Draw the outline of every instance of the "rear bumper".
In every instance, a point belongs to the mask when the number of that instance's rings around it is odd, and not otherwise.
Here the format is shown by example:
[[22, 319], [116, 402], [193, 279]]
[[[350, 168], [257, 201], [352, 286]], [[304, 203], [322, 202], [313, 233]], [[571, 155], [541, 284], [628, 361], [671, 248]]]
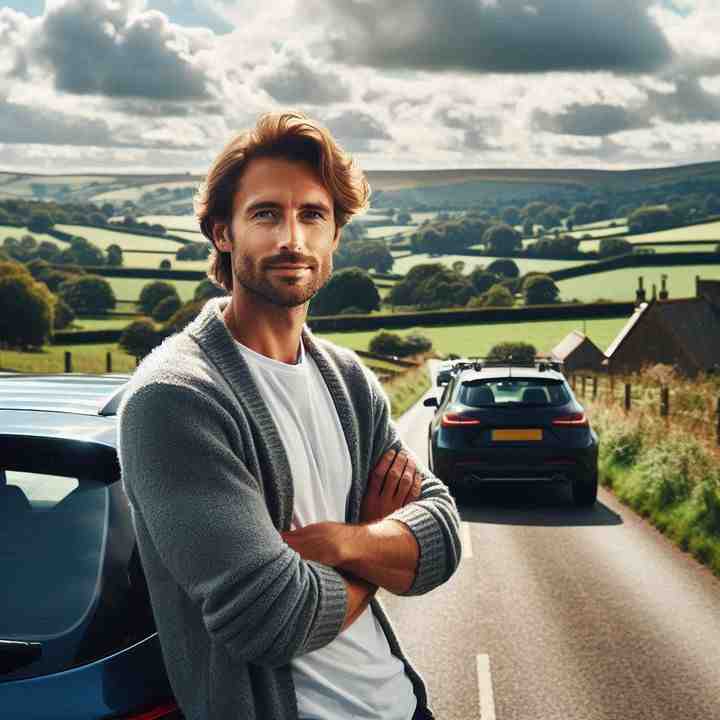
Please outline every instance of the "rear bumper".
[[488, 449], [471, 454], [447, 449], [435, 449], [433, 461], [434, 472], [438, 477], [447, 483], [473, 486], [477, 484], [495, 482], [570, 482], [574, 477], [590, 475], [597, 471], [597, 445], [592, 445], [586, 448], [567, 450], [554, 449], [542, 450], [526, 448], [506, 449]]

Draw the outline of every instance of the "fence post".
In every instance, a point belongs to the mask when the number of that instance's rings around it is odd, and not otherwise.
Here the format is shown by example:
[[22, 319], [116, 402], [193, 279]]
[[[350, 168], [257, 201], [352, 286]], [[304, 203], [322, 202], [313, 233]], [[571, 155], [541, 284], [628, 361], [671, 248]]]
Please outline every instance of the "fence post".
[[65, 373], [72, 373], [72, 353], [69, 351], [65, 351], [64, 356]]
[[110, 351], [108, 351], [106, 355], [106, 372], [108, 373], [112, 373], [112, 355]]
[[627, 413], [631, 408], [631, 384], [627, 383], [624, 386], [624, 408]]
[[585, 375], [581, 375], [581, 396], [584, 398], [586, 394], [586, 381], [587, 379]]
[[593, 379], [592, 388], [592, 399], [595, 400], [597, 399], [598, 389], [598, 380], [597, 376], [593, 376], [592, 381]]
[[669, 416], [669, 387], [665, 386], [661, 387], [660, 396], [660, 413], [661, 417], [668, 418]]
[[716, 429], [717, 441], [718, 446], [720, 446], [720, 397], [718, 397], [716, 414], [717, 418], [717, 425]]
[[574, 373], [571, 378], [572, 389], [575, 390], [576, 388], [576, 376]]

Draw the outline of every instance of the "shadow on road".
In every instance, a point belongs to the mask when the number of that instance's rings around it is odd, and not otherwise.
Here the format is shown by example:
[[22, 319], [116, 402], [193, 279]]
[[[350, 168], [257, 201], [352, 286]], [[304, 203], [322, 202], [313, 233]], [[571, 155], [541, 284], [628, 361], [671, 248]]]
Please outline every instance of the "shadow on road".
[[598, 500], [592, 508], [582, 509], [573, 506], [569, 487], [514, 482], [510, 484], [486, 484], [470, 490], [456, 491], [455, 496], [462, 521], [477, 523], [538, 526], [576, 526], [617, 525], [622, 524], [622, 517]]

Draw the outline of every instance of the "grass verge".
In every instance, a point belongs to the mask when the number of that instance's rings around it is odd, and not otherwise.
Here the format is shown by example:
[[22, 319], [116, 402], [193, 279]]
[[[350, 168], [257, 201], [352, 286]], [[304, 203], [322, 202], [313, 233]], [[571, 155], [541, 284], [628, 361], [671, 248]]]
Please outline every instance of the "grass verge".
[[593, 410], [593, 423], [600, 436], [600, 478], [603, 485], [613, 490], [618, 499], [647, 519], [678, 546], [709, 567], [716, 576], [720, 577], [720, 468], [716, 451], [696, 436], [679, 427], [668, 427], [649, 416], [630, 417], [615, 408], [595, 406]]
[[420, 367], [409, 370], [383, 382], [383, 386], [390, 400], [392, 415], [394, 419], [399, 417], [414, 404], [430, 387], [430, 377], [426, 364]]

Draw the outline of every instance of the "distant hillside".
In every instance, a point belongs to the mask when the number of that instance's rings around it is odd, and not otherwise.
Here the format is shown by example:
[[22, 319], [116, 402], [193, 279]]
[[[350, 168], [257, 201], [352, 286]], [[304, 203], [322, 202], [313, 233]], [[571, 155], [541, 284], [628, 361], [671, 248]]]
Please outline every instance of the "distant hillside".
[[[519, 200], [542, 195], [567, 194], [573, 196], [595, 191], [612, 193], [671, 185], [716, 183], [720, 188], [720, 161], [692, 165], [623, 171], [611, 171], [576, 169], [472, 169], [405, 171], [368, 171], [367, 175], [377, 199], [384, 196], [382, 204], [441, 203], [447, 200], [469, 202], [478, 195], [500, 199], [515, 198]], [[163, 175], [125, 175], [117, 174], [47, 175], [0, 172], [0, 198], [47, 199], [62, 202], [106, 202], [121, 203], [127, 200], [146, 204], [150, 193], [154, 193], [158, 204], [182, 207], [187, 206], [189, 190], [203, 179], [200, 175], [183, 174]]]

